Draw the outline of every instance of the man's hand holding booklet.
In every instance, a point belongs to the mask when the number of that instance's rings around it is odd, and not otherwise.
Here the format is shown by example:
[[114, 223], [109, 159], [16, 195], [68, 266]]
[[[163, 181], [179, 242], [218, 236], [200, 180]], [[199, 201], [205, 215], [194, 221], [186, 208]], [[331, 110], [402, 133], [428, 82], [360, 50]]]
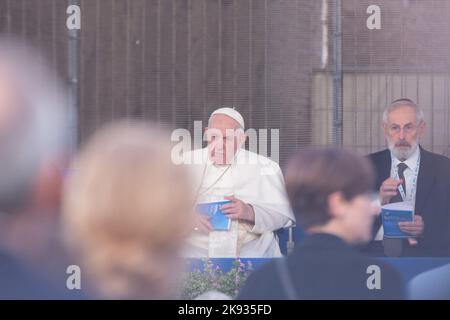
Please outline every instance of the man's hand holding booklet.
[[392, 203], [382, 206], [381, 214], [384, 232], [384, 236], [390, 238], [407, 238], [411, 236], [401, 230], [398, 224], [401, 222], [407, 221], [412, 222], [414, 217], [413, 206], [411, 202], [398, 202], [396, 203]]

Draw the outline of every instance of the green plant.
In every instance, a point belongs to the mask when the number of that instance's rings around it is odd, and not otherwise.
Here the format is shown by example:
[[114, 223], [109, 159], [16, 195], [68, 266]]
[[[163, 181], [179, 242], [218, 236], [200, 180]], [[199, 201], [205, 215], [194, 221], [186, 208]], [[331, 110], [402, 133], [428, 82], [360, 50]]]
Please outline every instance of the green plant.
[[239, 290], [253, 269], [251, 262], [249, 260], [246, 265], [238, 259], [233, 262], [233, 267], [227, 272], [222, 271], [219, 266], [215, 266], [211, 260], [205, 259], [203, 261], [203, 271], [198, 268], [193, 271], [186, 273], [183, 284], [181, 294], [181, 299], [191, 300], [203, 293], [211, 290], [215, 290], [223, 293], [233, 298], [237, 296]]

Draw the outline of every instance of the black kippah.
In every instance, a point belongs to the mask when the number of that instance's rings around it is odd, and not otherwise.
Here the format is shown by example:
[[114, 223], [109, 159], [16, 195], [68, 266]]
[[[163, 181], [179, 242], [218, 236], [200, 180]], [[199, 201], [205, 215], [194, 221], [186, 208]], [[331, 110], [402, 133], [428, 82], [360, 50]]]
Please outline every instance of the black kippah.
[[415, 104], [416, 103], [412, 100], [408, 98], [399, 98], [401, 99], [397, 99], [391, 102], [391, 104], [393, 104], [399, 102], [407, 102]]

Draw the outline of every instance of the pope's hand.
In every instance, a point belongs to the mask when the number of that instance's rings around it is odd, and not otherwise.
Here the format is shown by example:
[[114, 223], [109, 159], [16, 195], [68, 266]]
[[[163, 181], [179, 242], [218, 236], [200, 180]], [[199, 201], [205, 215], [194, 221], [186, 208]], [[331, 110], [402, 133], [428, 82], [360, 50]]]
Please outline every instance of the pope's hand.
[[194, 229], [194, 230], [199, 232], [208, 233], [212, 231], [213, 229], [213, 227], [210, 221], [211, 218], [207, 216], [200, 214], [195, 214]]
[[229, 196], [224, 198], [233, 202], [221, 205], [221, 209], [230, 219], [235, 220], [239, 219], [240, 220], [244, 220], [253, 223], [255, 222], [255, 215], [254, 210], [252, 206], [238, 199], [233, 196]]

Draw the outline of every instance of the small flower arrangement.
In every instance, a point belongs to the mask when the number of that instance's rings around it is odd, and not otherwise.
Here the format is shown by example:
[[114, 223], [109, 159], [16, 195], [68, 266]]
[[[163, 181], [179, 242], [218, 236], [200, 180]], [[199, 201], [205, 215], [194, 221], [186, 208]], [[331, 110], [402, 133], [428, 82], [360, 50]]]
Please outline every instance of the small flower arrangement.
[[222, 271], [219, 266], [215, 266], [211, 260], [207, 259], [202, 259], [203, 271], [198, 268], [193, 271], [187, 273], [184, 280], [181, 292], [181, 298], [187, 300], [192, 300], [201, 294], [211, 290], [219, 291], [235, 299], [241, 287], [245, 282], [250, 273], [253, 271], [253, 266], [249, 260], [246, 265], [239, 258], [232, 263], [233, 267], [227, 272]]

